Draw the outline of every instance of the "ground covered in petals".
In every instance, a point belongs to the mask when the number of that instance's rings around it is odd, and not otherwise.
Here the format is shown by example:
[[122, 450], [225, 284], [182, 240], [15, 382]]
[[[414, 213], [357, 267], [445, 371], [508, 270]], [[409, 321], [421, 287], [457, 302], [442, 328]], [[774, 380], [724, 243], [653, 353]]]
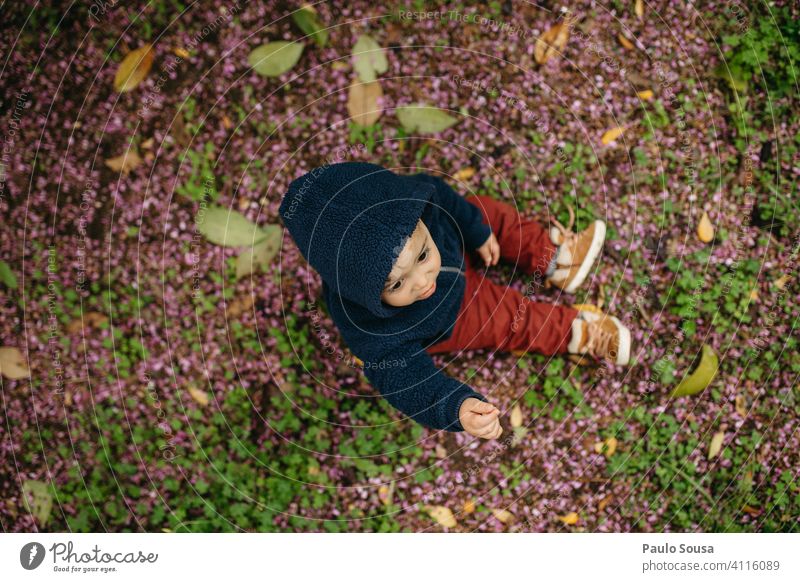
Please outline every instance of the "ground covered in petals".
[[[798, 531], [800, 527], [800, 415], [797, 282], [800, 157], [797, 3], [679, 2], [492, 2], [484, 6], [323, 2], [302, 18], [290, 16], [295, 3], [223, 0], [199, 3], [51, 3], [3, 8], [2, 189], [0, 193], [0, 396], [0, 519], [4, 531]], [[240, 247], [217, 244], [198, 225], [198, 216], [219, 207], [232, 209], [273, 237], [281, 198], [290, 180], [322, 164], [342, 159], [372, 161], [402, 172], [425, 171], [444, 176], [461, 194], [491, 194], [544, 221], [576, 207], [578, 227], [600, 217], [610, 226], [603, 256], [578, 296], [561, 296], [505, 265], [488, 274], [538, 300], [602, 306], [634, 330], [634, 363], [626, 368], [577, 366], [567, 359], [478, 351], [434, 359], [449, 374], [467, 380], [503, 411], [503, 436], [495, 441], [424, 429], [397, 412], [370, 387], [320, 303], [320, 282], [282, 228], [270, 259], [243, 269]], [[355, 122], [350, 85], [357, 79], [350, 52], [364, 34], [384, 48], [388, 67], [376, 69], [377, 108]], [[277, 76], [265, 76], [247, 62], [256, 47], [279, 40], [304, 42], [298, 62]], [[709, 386], [696, 395], [674, 396], [672, 391], [696, 366], [705, 346], [719, 356], [719, 369]], [[455, 122], [428, 134], [402, 125], [397, 108], [421, 103], [437, 108]], [[126, 56], [148, 45], [136, 71], [119, 80]]]

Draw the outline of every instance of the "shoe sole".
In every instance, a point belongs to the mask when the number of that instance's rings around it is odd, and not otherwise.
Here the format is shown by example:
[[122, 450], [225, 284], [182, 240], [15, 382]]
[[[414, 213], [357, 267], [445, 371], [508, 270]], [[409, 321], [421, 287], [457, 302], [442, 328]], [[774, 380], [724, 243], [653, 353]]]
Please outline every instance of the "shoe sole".
[[627, 365], [630, 361], [631, 341], [631, 337], [630, 330], [626, 327], [615, 317], [611, 315], [611, 319], [617, 327], [619, 339], [619, 345], [615, 364], [621, 366]]
[[586, 278], [594, 262], [597, 258], [603, 245], [606, 233], [606, 226], [604, 222], [600, 220], [595, 220], [595, 232], [589, 249], [583, 262], [580, 266], [575, 276], [563, 291], [567, 293], [574, 293]]

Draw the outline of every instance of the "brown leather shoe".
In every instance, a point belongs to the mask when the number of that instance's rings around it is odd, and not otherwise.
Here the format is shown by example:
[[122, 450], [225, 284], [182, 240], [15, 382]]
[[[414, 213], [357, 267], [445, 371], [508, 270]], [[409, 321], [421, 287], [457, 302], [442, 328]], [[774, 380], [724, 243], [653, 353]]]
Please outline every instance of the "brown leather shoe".
[[567, 206], [571, 217], [566, 228], [554, 218], [550, 217], [554, 225], [551, 229], [550, 236], [553, 243], [560, 246], [556, 260], [556, 271], [546, 279], [549, 283], [561, 289], [567, 293], [574, 293], [586, 278], [594, 262], [600, 254], [606, 234], [606, 226], [603, 221], [597, 220], [579, 234], [571, 231], [575, 217], [573, 209]]
[[568, 348], [570, 354], [587, 354], [596, 358], [607, 360], [617, 365], [626, 365], [630, 362], [631, 342], [630, 330], [623, 325], [617, 318], [603, 313], [599, 314], [587, 311], [580, 311], [578, 316], [572, 323], [572, 333]]

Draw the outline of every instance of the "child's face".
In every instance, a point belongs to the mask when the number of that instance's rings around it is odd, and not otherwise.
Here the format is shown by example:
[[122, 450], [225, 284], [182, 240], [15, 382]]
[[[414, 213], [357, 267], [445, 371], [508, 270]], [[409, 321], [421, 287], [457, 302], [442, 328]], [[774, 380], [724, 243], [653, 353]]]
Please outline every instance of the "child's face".
[[425, 224], [420, 220], [399, 255], [387, 279], [381, 298], [387, 304], [399, 307], [409, 305], [419, 300], [428, 299], [435, 291], [436, 280], [441, 266], [441, 259], [440, 254]]

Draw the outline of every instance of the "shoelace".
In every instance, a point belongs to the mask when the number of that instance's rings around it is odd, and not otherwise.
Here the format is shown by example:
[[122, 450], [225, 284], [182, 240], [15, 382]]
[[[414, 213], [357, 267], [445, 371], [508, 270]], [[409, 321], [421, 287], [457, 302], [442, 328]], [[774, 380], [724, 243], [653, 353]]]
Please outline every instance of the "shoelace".
[[614, 335], [601, 327], [599, 321], [586, 321], [587, 342], [585, 346], [586, 350], [592, 355], [596, 357], [603, 357], [616, 354], [611, 354], [611, 343], [614, 339]]
[[564, 245], [566, 244], [573, 245], [578, 235], [572, 232], [572, 228], [575, 220], [575, 214], [571, 205], [566, 205], [569, 213], [569, 221], [567, 226], [565, 227], [553, 216], [549, 217], [551, 221], [561, 234], [562, 238], [561, 244]]

